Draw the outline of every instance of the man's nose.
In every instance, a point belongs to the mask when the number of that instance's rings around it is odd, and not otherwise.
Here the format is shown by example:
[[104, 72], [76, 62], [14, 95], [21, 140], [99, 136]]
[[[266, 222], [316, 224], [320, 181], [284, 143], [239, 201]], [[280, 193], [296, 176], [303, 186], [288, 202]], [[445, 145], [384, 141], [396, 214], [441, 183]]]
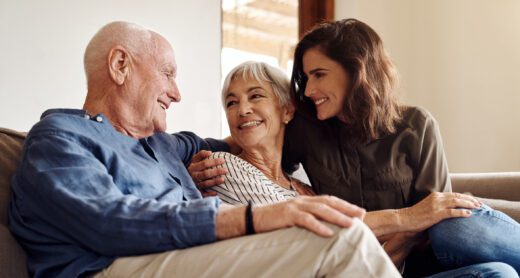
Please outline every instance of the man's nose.
[[176, 82], [174, 80], [172, 83], [172, 87], [169, 89], [167, 94], [168, 96], [172, 101], [173, 102], [180, 102], [181, 100], [181, 95]]

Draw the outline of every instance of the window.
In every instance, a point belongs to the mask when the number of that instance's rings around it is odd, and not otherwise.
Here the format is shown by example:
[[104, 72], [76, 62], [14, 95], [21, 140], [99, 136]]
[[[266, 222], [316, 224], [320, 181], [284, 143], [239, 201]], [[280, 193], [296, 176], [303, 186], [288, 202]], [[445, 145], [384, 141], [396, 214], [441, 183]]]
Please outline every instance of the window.
[[[249, 60], [262, 61], [282, 69], [290, 76], [292, 68], [292, 58], [295, 46], [300, 35], [309, 29], [317, 22], [327, 19], [333, 19], [334, 0], [222, 0], [222, 41], [221, 64], [222, 80], [236, 65]], [[224, 112], [222, 115], [222, 137], [230, 134]]]

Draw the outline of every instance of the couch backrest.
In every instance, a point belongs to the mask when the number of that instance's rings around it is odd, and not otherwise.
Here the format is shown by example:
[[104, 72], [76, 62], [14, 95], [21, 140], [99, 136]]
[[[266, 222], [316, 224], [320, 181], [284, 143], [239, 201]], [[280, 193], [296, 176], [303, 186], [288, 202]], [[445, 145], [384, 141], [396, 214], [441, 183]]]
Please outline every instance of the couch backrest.
[[8, 230], [7, 221], [7, 213], [11, 190], [10, 191], [11, 179], [17, 166], [20, 161], [21, 151], [26, 134], [11, 130], [0, 128], [0, 277], [28, 277], [25, 254], [19, 245]]

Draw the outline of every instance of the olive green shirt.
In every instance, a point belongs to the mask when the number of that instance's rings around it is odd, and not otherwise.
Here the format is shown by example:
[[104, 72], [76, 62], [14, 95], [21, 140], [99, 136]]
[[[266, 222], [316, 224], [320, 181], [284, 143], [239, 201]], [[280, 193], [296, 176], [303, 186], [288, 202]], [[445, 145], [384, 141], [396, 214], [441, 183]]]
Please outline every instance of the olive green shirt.
[[302, 164], [316, 193], [334, 195], [370, 211], [411, 206], [435, 191], [452, 191], [448, 172], [448, 168], [437, 123], [429, 112], [421, 108], [407, 106], [394, 134], [383, 134], [380, 138], [367, 143], [362, 143], [351, 141], [347, 127], [336, 118], [324, 121], [317, 120], [315, 116], [296, 111], [293, 121], [287, 126], [284, 149], [284, 168], [290, 171], [298, 163]]

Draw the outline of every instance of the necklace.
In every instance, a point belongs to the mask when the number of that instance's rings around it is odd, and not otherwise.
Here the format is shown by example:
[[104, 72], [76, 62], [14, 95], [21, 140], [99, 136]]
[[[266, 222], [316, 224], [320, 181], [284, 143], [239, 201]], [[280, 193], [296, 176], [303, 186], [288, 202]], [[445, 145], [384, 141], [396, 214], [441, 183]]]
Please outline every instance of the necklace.
[[[295, 190], [293, 185], [293, 181], [292, 177], [284, 172], [283, 175], [278, 177], [279, 178], [274, 178], [273, 176], [264, 173], [267, 177], [273, 181], [278, 185], [286, 189], [294, 191]], [[289, 183], [289, 188], [288, 188], [280, 183], [280, 179], [282, 176], [286, 178]]]

